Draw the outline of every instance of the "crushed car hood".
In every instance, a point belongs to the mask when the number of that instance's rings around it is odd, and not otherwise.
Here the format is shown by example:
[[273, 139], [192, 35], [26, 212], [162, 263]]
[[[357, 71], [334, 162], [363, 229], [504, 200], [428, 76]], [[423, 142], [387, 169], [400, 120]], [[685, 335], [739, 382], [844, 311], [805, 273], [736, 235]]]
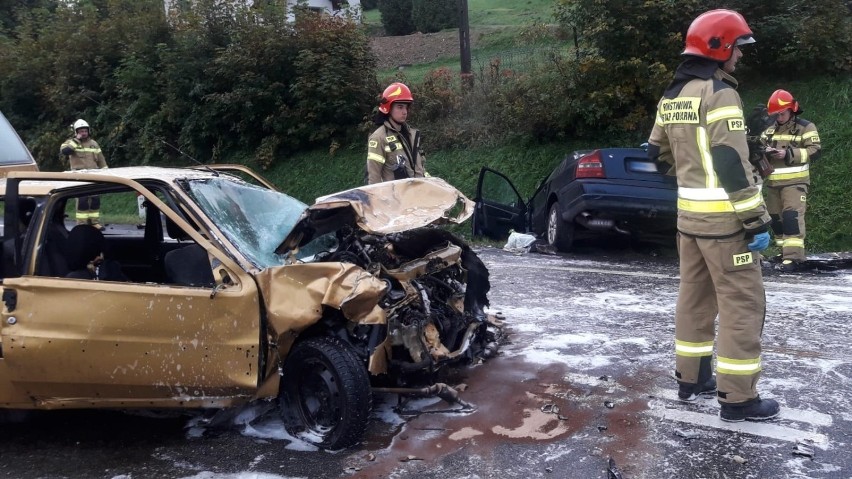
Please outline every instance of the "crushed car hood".
[[320, 198], [304, 212], [293, 229], [275, 251], [280, 254], [304, 244], [314, 237], [334, 230], [345, 224], [353, 224], [370, 234], [389, 234], [435, 224], [462, 223], [472, 215], [475, 203], [454, 187], [440, 178], [431, 177], [399, 180], [374, 184], [348, 190]]

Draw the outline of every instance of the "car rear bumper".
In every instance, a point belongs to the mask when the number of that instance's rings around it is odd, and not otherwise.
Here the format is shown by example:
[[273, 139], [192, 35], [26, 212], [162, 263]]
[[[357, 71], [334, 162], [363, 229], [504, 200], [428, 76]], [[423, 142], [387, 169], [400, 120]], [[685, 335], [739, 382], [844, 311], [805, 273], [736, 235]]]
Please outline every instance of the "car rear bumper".
[[675, 188], [665, 188], [639, 187], [632, 185], [619, 185], [593, 183], [583, 185], [583, 192], [563, 207], [563, 220], [572, 222], [582, 215], [602, 219], [609, 219], [623, 223], [627, 223], [638, 229], [675, 229], [677, 214], [677, 193]]

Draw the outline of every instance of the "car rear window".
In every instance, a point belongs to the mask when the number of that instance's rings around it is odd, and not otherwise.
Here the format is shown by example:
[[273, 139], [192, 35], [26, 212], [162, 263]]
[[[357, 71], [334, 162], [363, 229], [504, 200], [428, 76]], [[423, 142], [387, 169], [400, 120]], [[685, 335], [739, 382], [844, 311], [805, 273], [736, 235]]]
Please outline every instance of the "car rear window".
[[5, 117], [0, 112], [0, 165], [6, 165], [29, 164], [33, 163], [33, 160], [25, 145]]

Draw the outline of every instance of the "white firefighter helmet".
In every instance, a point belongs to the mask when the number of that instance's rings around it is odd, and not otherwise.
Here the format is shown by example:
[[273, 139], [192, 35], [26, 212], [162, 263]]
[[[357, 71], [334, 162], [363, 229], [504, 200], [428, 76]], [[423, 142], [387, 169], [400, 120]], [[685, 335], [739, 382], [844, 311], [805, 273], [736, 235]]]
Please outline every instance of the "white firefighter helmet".
[[72, 128], [75, 134], [79, 129], [83, 128], [86, 128], [90, 130], [91, 130], [89, 125], [86, 121], [82, 119], [78, 119], [73, 123]]

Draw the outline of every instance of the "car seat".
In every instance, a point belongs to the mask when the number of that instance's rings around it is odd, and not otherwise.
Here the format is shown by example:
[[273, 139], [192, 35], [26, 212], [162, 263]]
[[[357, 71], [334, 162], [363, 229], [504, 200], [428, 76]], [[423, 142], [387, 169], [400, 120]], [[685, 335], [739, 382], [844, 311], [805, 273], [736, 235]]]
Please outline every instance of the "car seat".
[[206, 249], [195, 243], [167, 252], [164, 258], [164, 264], [167, 282], [183, 286], [210, 287], [215, 286], [215, 281]]
[[38, 276], [44, 276], [65, 277], [69, 271], [66, 256], [66, 244], [69, 232], [64, 223], [64, 207], [58, 205], [52, 218], [46, 228], [45, 237], [42, 256], [38, 263], [37, 272]]
[[91, 225], [77, 225], [70, 232], [66, 240], [66, 260], [69, 270], [74, 271], [86, 268], [89, 262], [104, 252], [106, 242], [102, 233], [95, 227]]

